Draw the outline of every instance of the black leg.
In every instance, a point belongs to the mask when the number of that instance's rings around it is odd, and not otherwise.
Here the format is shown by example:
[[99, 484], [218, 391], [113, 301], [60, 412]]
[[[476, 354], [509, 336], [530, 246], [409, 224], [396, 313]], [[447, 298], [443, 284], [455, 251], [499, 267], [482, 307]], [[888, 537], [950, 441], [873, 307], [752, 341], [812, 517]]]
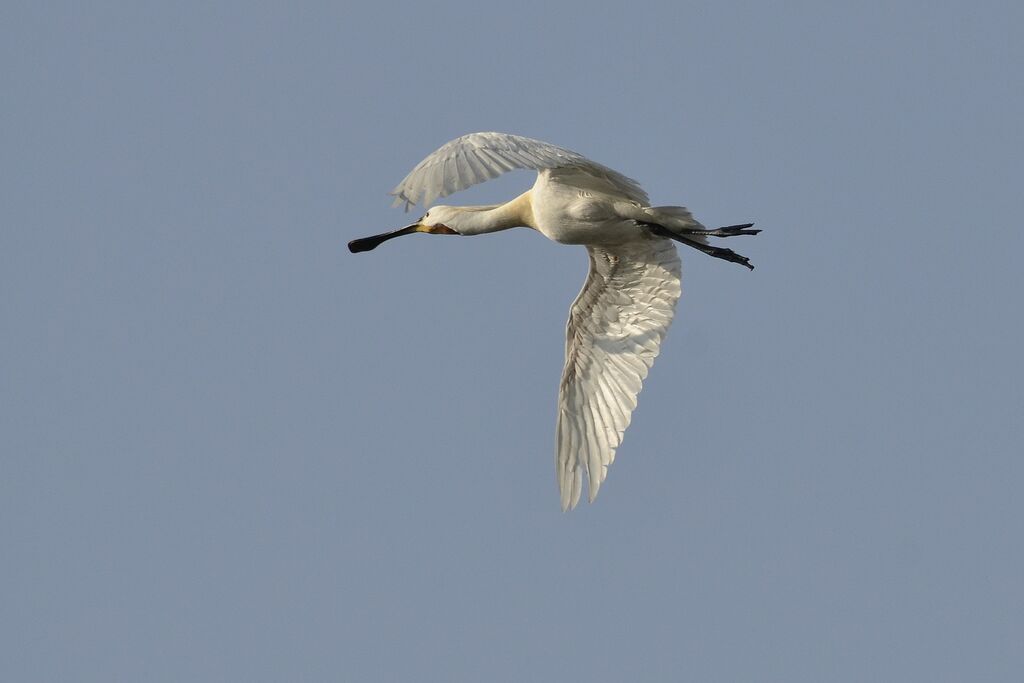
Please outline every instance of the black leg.
[[[755, 268], [750, 263], [748, 258], [738, 254], [731, 249], [713, 246], [691, 239], [671, 231], [658, 224], [639, 222], [643, 226], [647, 227], [655, 234], [672, 239], [687, 245], [713, 257], [718, 258], [742, 265], [751, 270]], [[735, 234], [757, 234], [760, 230], [748, 232], [739, 232], [749, 225], [731, 226], [718, 230], [737, 230], [731, 233], [719, 236], [729, 236]], [[715, 235], [715, 231], [694, 231], [688, 234], [702, 234]]]

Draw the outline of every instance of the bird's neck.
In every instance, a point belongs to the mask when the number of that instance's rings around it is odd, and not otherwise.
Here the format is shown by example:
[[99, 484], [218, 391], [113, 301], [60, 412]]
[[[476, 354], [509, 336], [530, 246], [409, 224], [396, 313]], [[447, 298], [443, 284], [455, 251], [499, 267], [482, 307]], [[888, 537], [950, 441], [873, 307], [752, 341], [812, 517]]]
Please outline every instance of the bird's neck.
[[457, 223], [450, 226], [462, 235], [475, 235], [504, 230], [516, 227], [535, 227], [534, 223], [531, 198], [531, 192], [527, 191], [509, 202], [499, 205], [468, 207], [460, 207], [463, 211], [459, 214]]

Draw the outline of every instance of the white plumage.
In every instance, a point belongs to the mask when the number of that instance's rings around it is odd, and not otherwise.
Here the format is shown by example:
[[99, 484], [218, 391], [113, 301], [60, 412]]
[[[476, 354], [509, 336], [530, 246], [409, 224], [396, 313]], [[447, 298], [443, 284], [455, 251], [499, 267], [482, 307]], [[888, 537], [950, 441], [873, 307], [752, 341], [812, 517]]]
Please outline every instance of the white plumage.
[[573, 508], [581, 497], [583, 470], [588, 473], [590, 502], [595, 499], [631, 419], [642, 384], [658, 353], [680, 295], [680, 262], [674, 246], [667, 238], [621, 245], [617, 248], [588, 247], [591, 264], [587, 281], [571, 307], [566, 334], [566, 360], [560, 385], [556, 439], [556, 467], [563, 509]]
[[391, 193], [397, 205], [429, 204], [435, 200], [520, 167], [539, 171], [533, 188], [506, 204], [478, 207], [433, 206], [419, 221], [403, 229], [349, 242], [352, 252], [371, 250], [385, 240], [414, 232], [473, 235], [516, 227], [530, 227], [559, 243], [587, 245], [591, 265], [585, 284], [571, 307], [566, 333], [565, 365], [559, 391], [556, 437], [556, 471], [563, 511], [575, 507], [582, 493], [584, 472], [589, 482], [589, 501], [594, 501], [628, 426], [644, 380], [658, 353], [680, 295], [680, 262], [672, 238], [711, 255], [751, 267], [747, 259], [728, 249], [707, 245], [706, 236], [726, 237], [760, 232], [746, 224], [707, 231], [684, 207], [650, 207], [647, 195], [635, 181], [578, 153], [540, 141], [503, 133], [473, 133], [447, 143], [421, 161]]
[[442, 198], [515, 169], [530, 169], [579, 168], [592, 176], [605, 178], [626, 197], [646, 204], [647, 196], [636, 182], [575, 152], [542, 141], [504, 133], [485, 132], [465, 135], [447, 143], [423, 159], [389, 194], [395, 196], [394, 206], [405, 205], [406, 210], [417, 203], [428, 207], [435, 199]]

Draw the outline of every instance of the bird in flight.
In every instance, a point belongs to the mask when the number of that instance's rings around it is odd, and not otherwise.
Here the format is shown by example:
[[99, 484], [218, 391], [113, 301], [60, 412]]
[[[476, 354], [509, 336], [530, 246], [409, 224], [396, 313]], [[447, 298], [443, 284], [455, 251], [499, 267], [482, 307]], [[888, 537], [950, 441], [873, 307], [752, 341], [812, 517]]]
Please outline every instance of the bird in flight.
[[[587, 475], [589, 501], [594, 502], [628, 426], [643, 382], [657, 355], [680, 295], [680, 263], [673, 240], [712, 256], [753, 269], [748, 259], [727, 248], [707, 244], [707, 238], [758, 234], [750, 223], [707, 230], [688, 210], [679, 206], [650, 206], [649, 198], [636, 181], [572, 151], [545, 142], [506, 133], [482, 132], [465, 135], [445, 144], [418, 163], [393, 191], [396, 205], [430, 207], [419, 220], [405, 228], [348, 242], [351, 253], [368, 251], [393, 238], [414, 233], [471, 236], [524, 226], [535, 230], [557, 243], [586, 246], [591, 265], [583, 288], [571, 306], [566, 332], [565, 364], [560, 382], [556, 431], [556, 473], [563, 511], [576, 507]], [[433, 201], [515, 169], [537, 170], [537, 178], [532, 188], [507, 203], [482, 206], [430, 206]]]

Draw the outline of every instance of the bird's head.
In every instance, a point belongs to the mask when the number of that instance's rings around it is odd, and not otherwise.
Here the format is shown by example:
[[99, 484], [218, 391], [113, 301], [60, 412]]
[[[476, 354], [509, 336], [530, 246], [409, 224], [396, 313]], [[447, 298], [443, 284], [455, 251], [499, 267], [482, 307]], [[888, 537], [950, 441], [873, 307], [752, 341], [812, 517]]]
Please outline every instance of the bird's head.
[[456, 207], [441, 205], [431, 207], [420, 219], [418, 224], [425, 228], [421, 231], [443, 234], [459, 234], [458, 231], [451, 226], [457, 224], [462, 210]]
[[461, 234], [446, 223], [455, 221], [459, 211], [456, 207], [444, 206], [434, 206], [429, 209], [416, 223], [394, 231], [355, 240], [348, 242], [348, 248], [353, 253], [372, 250], [384, 241], [397, 237], [418, 232], [433, 234], [456, 235]]

